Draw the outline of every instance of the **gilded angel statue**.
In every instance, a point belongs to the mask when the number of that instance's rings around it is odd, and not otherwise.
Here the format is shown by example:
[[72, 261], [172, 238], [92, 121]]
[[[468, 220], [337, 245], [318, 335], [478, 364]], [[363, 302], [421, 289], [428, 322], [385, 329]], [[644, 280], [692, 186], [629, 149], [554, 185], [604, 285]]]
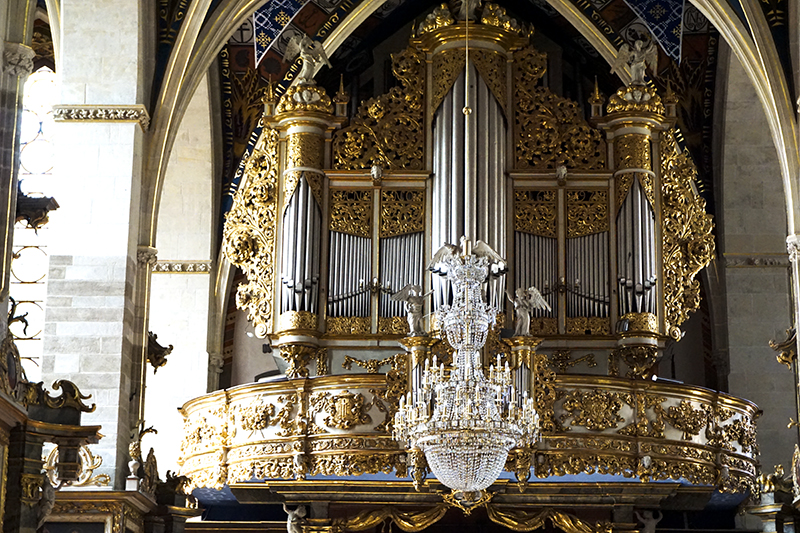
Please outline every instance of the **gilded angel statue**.
[[530, 336], [530, 329], [531, 313], [535, 310], [550, 310], [552, 309], [540, 293], [534, 286], [527, 289], [521, 287], [516, 289], [515, 294], [506, 291], [507, 298], [514, 304], [515, 312], [515, 325], [514, 336]]
[[299, 56], [303, 61], [302, 67], [297, 77], [297, 85], [315, 85], [313, 77], [319, 64], [325, 64], [330, 68], [331, 64], [327, 55], [321, 42], [313, 40], [306, 34], [293, 36], [288, 42], [284, 56], [284, 62], [293, 61]]
[[632, 49], [626, 44], [622, 45], [611, 69], [611, 73], [621, 74], [625, 65], [630, 64], [631, 70], [631, 80], [630, 85], [645, 85], [645, 71], [648, 66], [653, 73], [657, 70], [658, 56], [657, 48], [655, 42], [651, 39], [648, 44], [641, 40], [636, 40]]
[[392, 300], [405, 302], [405, 308], [409, 325], [409, 336], [426, 336], [423, 324], [423, 316], [424, 302], [425, 298], [433, 292], [423, 293], [422, 286], [415, 284], [408, 284], [390, 297]]

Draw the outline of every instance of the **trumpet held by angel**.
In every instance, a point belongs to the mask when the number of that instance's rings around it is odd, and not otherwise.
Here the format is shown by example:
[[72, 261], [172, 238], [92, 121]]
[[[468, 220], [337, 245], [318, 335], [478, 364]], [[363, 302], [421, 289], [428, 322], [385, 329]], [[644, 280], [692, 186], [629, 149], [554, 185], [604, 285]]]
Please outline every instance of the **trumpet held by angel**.
[[506, 291], [507, 298], [514, 304], [515, 312], [515, 323], [514, 336], [530, 336], [530, 328], [531, 314], [537, 310], [544, 310], [551, 311], [551, 307], [538, 290], [534, 287], [525, 288], [519, 287], [513, 294], [509, 291]]

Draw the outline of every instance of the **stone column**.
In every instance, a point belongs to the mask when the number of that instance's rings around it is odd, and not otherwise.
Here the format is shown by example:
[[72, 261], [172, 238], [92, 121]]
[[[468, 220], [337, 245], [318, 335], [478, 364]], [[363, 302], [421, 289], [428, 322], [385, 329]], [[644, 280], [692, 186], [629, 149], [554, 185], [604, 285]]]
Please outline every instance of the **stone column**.
[[[32, 34], [34, 15], [29, 0], [8, 0], [0, 10], [0, 53], [0, 202], [9, 208], [0, 213], [0, 226], [7, 228], [0, 242], [0, 260], [2, 267], [0, 274], [0, 306], [6, 310], [8, 303], [10, 266], [12, 253], [13, 233], [12, 229], [15, 222], [18, 164], [17, 154], [19, 141], [18, 127], [21, 110], [24, 84], [33, 67], [34, 52], [29, 46]], [[5, 320], [0, 322], [0, 339], [5, 337], [7, 325]]]
[[[48, 384], [61, 377], [75, 382], [85, 393], [92, 394], [99, 408], [86, 416], [85, 423], [101, 425], [105, 437], [95, 449], [104, 461], [98, 472], [111, 475], [113, 488], [122, 489], [127, 472], [128, 444], [140, 400], [134, 357], [136, 311], [133, 298], [137, 288], [137, 238], [140, 208], [143, 136], [150, 120], [144, 107], [146, 60], [140, 27], [145, 23], [142, 2], [131, 0], [89, 4], [81, 0], [65, 0], [61, 3], [62, 25], [72, 29], [61, 37], [61, 104], [55, 107], [55, 171], [60, 185], [52, 192], [63, 207], [51, 217], [50, 267], [45, 322], [42, 377]], [[114, 50], [114, 61], [108, 61], [108, 50]], [[100, 26], [114, 31], [97, 31]]]

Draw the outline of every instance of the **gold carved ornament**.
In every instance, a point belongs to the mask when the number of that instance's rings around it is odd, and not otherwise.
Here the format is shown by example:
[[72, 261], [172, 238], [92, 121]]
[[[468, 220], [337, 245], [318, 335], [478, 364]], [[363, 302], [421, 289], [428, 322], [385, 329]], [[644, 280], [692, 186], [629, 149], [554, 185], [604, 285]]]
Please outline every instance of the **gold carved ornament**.
[[681, 431], [683, 440], [691, 440], [693, 436], [698, 435], [702, 429], [706, 427], [708, 420], [708, 413], [702, 409], [694, 409], [689, 401], [683, 400], [676, 406], [671, 406], [667, 409], [665, 417], [673, 427]]
[[681, 152], [675, 139], [674, 129], [665, 133], [662, 143], [662, 159], [661, 163], [662, 187], [663, 266], [664, 272], [665, 314], [667, 333], [677, 340], [681, 338], [680, 325], [700, 306], [700, 285], [695, 276], [714, 258], [715, 248], [712, 217], [705, 212], [705, 200], [695, 193], [693, 185], [697, 175], [696, 168], [688, 155]]
[[567, 335], [610, 335], [610, 319], [606, 317], [566, 317], [566, 331]]
[[330, 194], [330, 230], [370, 239], [372, 235], [372, 215], [373, 209], [372, 190], [331, 189]]
[[346, 430], [355, 426], [371, 423], [371, 418], [365, 408], [365, 397], [359, 393], [354, 394], [345, 389], [334, 396], [327, 392], [314, 395], [311, 400], [311, 405], [314, 412], [325, 412], [324, 424], [331, 428]]
[[564, 373], [570, 368], [576, 366], [581, 363], [585, 362], [589, 368], [593, 368], [597, 366], [594, 353], [589, 353], [577, 358], [573, 359], [570, 350], [562, 350], [554, 350], [551, 355], [550, 358], [551, 363], [557, 368], [559, 372]]
[[557, 238], [557, 200], [555, 191], [516, 189], [514, 193], [514, 209], [515, 231], [546, 237]]
[[583, 426], [590, 430], [599, 431], [617, 427], [619, 422], [624, 422], [624, 418], [618, 415], [623, 404], [619, 394], [600, 390], [592, 391], [574, 390], [567, 394], [563, 407], [565, 414], [561, 416], [562, 425], [571, 416], [571, 425]]
[[620, 89], [610, 96], [607, 111], [609, 114], [619, 112], [634, 112], [638, 113], [645, 112], [654, 113], [660, 115], [665, 115], [665, 109], [661, 99], [654, 88], [640, 85], [631, 85]]
[[353, 317], [349, 316], [339, 317], [329, 317], [326, 318], [326, 331], [329, 335], [344, 336], [359, 336], [371, 334], [371, 317]]
[[[465, 68], [466, 63], [464, 54], [462, 49], [449, 49], [437, 53], [433, 59], [433, 94], [429, 114], [433, 116]], [[506, 90], [507, 80], [506, 58], [497, 51], [480, 49], [471, 51], [470, 58], [472, 63], [507, 117], [508, 115]]]
[[446, 3], [442, 3], [431, 12], [420, 24], [418, 29], [418, 33], [421, 34], [432, 32], [441, 28], [454, 24], [455, 20], [452, 15]]
[[393, 335], [407, 335], [409, 331], [409, 326], [407, 316], [399, 316], [395, 317], [378, 317], [378, 333]]
[[289, 113], [293, 113], [304, 114], [308, 112], [314, 112], [324, 114], [329, 114], [333, 113], [333, 105], [331, 99], [322, 87], [309, 85], [292, 85], [281, 97], [275, 111], [277, 115]]
[[609, 230], [608, 192], [597, 190], [568, 190], [567, 195], [567, 238], [574, 238], [604, 232]]
[[244, 187], [239, 189], [234, 197], [232, 209], [227, 213], [223, 233], [223, 252], [228, 260], [243, 271], [247, 278], [247, 283], [241, 283], [237, 289], [236, 303], [239, 309], [246, 311], [258, 337], [263, 337], [270, 333], [273, 314], [273, 299], [278, 174], [278, 132], [265, 126], [251, 156], [246, 160], [244, 173], [245, 179]]
[[562, 165], [571, 169], [602, 170], [606, 169], [606, 143], [601, 132], [589, 126], [584, 120], [579, 106], [574, 102], [554, 95], [549, 89], [538, 85], [546, 69], [546, 56], [530, 46], [514, 53], [514, 91], [515, 113], [514, 140], [516, 169], [553, 169]]
[[[70, 482], [66, 482], [66, 485], [75, 487], [82, 486], [97, 486], [104, 487], [109, 485], [111, 477], [106, 474], [100, 474], [94, 475], [94, 471], [102, 465], [103, 460], [101, 456], [95, 456], [86, 445], [82, 445], [79, 449], [79, 465], [77, 480]], [[48, 478], [51, 484], [56, 487], [63, 482], [59, 480], [57, 463], [59, 457], [58, 446], [56, 446], [48, 453], [43, 467]]]
[[544, 527], [547, 520], [555, 527], [566, 533], [610, 533], [612, 527], [608, 524], [600, 523], [592, 525], [574, 516], [551, 509], [529, 512], [506, 509], [496, 505], [487, 504], [487, 512], [490, 520], [516, 532], [530, 532]]
[[[384, 366], [393, 364], [395, 360], [396, 356], [392, 356], [381, 360], [376, 359], [372, 359], [365, 361], [346, 355], [342, 364], [342, 368], [348, 370], [352, 370], [352, 365], [354, 364], [365, 369], [369, 373], [376, 374], [380, 372], [380, 368]], [[405, 357], [405, 354], [399, 354], [404, 357]]]
[[334, 531], [364, 531], [379, 525], [388, 520], [395, 524], [400, 530], [411, 533], [415, 533], [425, 529], [443, 518], [448, 509], [448, 505], [440, 504], [425, 511], [417, 512], [404, 512], [388, 506], [373, 510], [367, 510], [357, 514], [353, 517], [334, 519], [333, 524]]
[[382, 189], [381, 194], [380, 237], [385, 238], [424, 231], [425, 197], [425, 190], [403, 189]]
[[334, 169], [367, 169], [375, 165], [391, 170], [397, 169], [422, 170], [424, 142], [423, 120], [425, 73], [424, 54], [412, 46], [402, 52], [392, 55], [393, 72], [401, 83], [401, 87], [394, 87], [386, 94], [362, 103], [351, 125], [336, 132], [333, 138]]
[[786, 339], [782, 341], [769, 340], [769, 344], [770, 348], [780, 353], [776, 356], [776, 360], [780, 363], [784, 365], [790, 370], [792, 369], [792, 365], [796, 360], [796, 352], [797, 348], [796, 332], [795, 328], [786, 329]]

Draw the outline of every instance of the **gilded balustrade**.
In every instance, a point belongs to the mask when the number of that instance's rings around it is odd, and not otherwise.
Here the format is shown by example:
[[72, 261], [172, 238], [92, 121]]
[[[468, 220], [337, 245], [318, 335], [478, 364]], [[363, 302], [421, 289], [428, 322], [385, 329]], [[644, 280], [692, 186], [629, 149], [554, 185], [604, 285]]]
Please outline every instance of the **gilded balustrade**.
[[[745, 491], [755, 480], [758, 451], [755, 440], [758, 409], [751, 402], [698, 387], [605, 376], [559, 375], [547, 382], [548, 392], [539, 396], [544, 437], [535, 451], [514, 450], [506, 468], [523, 476], [529, 467], [537, 477], [600, 473], [647, 480], [682, 479], [694, 484], [713, 485], [725, 491]], [[351, 374], [251, 384], [209, 394], [186, 403], [181, 410], [186, 420], [181, 451], [182, 474], [192, 478], [192, 487], [215, 487], [257, 479], [302, 479], [311, 475], [351, 476], [367, 473], [395, 473], [406, 477], [406, 455], [391, 438], [391, 422], [400, 392], [395, 385], [387, 390], [386, 374]], [[542, 371], [541, 367], [536, 383], [543, 383]]]

